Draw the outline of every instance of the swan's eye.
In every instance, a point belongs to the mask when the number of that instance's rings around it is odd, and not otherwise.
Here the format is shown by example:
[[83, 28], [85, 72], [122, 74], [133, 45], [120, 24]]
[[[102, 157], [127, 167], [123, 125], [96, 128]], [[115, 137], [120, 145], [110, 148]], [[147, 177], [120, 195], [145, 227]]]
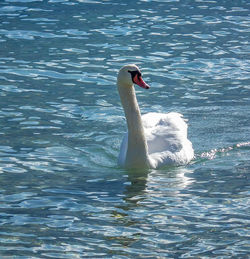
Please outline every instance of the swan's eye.
[[138, 78], [141, 78], [141, 72], [137, 70], [136, 71], [132, 71], [128, 70], [128, 72], [131, 74], [132, 80], [135, 84], [134, 78], [136, 77], [136, 74]]

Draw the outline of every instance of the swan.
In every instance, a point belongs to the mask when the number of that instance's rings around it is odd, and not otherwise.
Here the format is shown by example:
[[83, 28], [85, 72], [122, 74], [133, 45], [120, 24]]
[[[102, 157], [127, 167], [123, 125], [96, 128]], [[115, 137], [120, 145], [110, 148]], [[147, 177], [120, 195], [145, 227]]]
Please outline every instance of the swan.
[[194, 155], [192, 144], [187, 137], [187, 124], [183, 118], [182, 114], [174, 112], [166, 113], [161, 113], [151, 112], [141, 116], [140, 110], [138, 104], [135, 93], [134, 84], [138, 85], [145, 89], [150, 89], [149, 85], [143, 81], [140, 69], [135, 64], [123, 66], [120, 70], [117, 77], [117, 86], [120, 97], [121, 103], [123, 107], [126, 119], [128, 131], [124, 136], [121, 145], [118, 159], [118, 163], [121, 167], [130, 168], [151, 168], [155, 169], [167, 165], [184, 165], [188, 163], [193, 159]]

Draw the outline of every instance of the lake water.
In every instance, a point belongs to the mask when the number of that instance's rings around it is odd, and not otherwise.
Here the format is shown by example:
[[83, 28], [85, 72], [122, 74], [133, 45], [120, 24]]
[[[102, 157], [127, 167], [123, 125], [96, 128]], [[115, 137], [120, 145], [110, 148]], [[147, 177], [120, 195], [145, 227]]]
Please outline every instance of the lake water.
[[[249, 35], [250, 30], [249, 1], [212, 1], [144, 0], [139, 1], [99, 0], [66, 1], [4, 0], [0, 4], [0, 258], [218, 258], [249, 258], [249, 231], [250, 113], [250, 84]], [[145, 81], [151, 85], [150, 90], [136, 89], [142, 113], [176, 111], [183, 114], [189, 125], [189, 136], [195, 151], [195, 159], [188, 166], [163, 168], [159, 170], [139, 171], [127, 171], [117, 166], [117, 158], [122, 137], [127, 128], [116, 87], [116, 78], [119, 68], [128, 63], [136, 63], [141, 68]]]

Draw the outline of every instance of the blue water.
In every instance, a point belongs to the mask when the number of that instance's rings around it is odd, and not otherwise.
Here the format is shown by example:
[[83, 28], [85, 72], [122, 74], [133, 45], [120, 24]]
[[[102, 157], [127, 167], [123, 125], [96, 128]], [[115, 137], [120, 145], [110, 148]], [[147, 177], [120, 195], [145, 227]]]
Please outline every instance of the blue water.
[[[43, 1], [35, 0], [6, 0], [0, 2], [0, 258], [247, 258], [250, 252], [249, 241], [250, 211], [249, 206], [250, 138], [250, 84], [249, 35], [250, 30], [249, 1], [213, 1], [143, 0], [139, 1], [99, 0], [66, 1], [58, 0]], [[175, 111], [183, 113], [189, 124], [189, 136], [195, 151], [195, 159], [187, 166], [145, 171], [127, 171], [116, 166], [119, 147], [126, 125], [116, 86], [116, 76], [119, 68], [128, 63], [135, 63], [140, 66], [145, 80], [151, 86], [150, 90], [137, 89], [137, 94], [142, 113]]]

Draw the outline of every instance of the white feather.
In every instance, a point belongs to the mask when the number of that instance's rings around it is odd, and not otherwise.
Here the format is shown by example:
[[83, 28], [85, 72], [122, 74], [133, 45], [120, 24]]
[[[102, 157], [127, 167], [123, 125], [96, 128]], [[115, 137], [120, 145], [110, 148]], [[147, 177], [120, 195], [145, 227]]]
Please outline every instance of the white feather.
[[[148, 113], [143, 115], [142, 119], [144, 131], [148, 147], [148, 151], [150, 162], [151, 168], [157, 168], [166, 165], [183, 165], [188, 163], [193, 159], [194, 153], [191, 142], [187, 138], [187, 122], [183, 119], [183, 115], [175, 112], [169, 113]], [[120, 153], [118, 161], [121, 166], [125, 164], [128, 142], [128, 132], [124, 136], [121, 146]]]

